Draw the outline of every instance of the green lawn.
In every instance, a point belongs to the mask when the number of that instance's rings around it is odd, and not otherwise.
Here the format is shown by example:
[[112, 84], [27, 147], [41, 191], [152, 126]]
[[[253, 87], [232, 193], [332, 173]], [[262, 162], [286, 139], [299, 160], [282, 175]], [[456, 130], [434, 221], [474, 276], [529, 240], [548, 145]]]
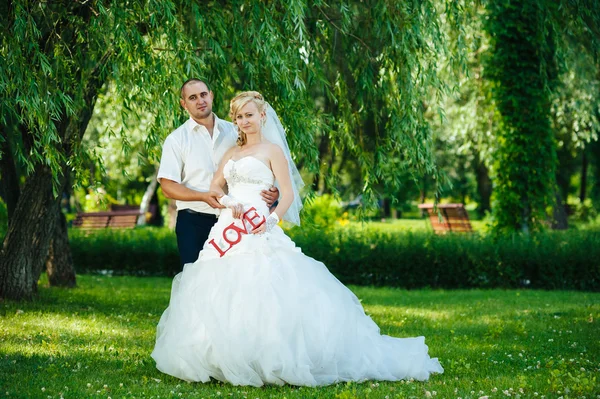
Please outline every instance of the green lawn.
[[[363, 227], [369, 229], [375, 229], [386, 232], [400, 233], [410, 231], [416, 232], [419, 231], [432, 231], [432, 228], [429, 219], [386, 219], [383, 221], [371, 221], [363, 223], [359, 222], [351, 222], [350, 225], [356, 227]], [[479, 232], [483, 232], [487, 229], [484, 221], [472, 220], [470, 222], [474, 231]]]
[[446, 371], [426, 382], [342, 384], [321, 388], [271, 387], [255, 388], [231, 386], [215, 382], [210, 384], [186, 383], [157, 372], [149, 355], [153, 346], [155, 326], [169, 299], [171, 279], [165, 278], [104, 277], [84, 275], [78, 278], [79, 287], [73, 290], [47, 288], [41, 282], [39, 299], [30, 303], [0, 302], [0, 397], [17, 398], [299, 398], [394, 398], [425, 397], [470, 399], [485, 396], [492, 398], [600, 398], [599, 376], [600, 366], [600, 293], [503, 290], [442, 291], [426, 290], [413, 291], [379, 288], [352, 287], [383, 332], [397, 337], [425, 335], [432, 355], [439, 357]]

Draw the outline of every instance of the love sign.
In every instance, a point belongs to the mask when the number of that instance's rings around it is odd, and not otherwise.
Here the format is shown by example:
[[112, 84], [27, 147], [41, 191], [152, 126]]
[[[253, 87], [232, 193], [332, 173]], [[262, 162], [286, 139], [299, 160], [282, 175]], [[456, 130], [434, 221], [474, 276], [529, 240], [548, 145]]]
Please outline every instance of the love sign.
[[223, 230], [222, 236], [224, 241], [228, 244], [228, 248], [222, 249], [212, 238], [209, 242], [219, 253], [221, 258], [235, 245], [241, 241], [243, 235], [249, 234], [249, 231], [246, 222], [252, 227], [251, 231], [265, 223], [265, 217], [258, 214], [258, 213], [254, 207], [252, 207], [242, 215], [241, 219], [242, 223], [242, 227], [238, 226], [233, 222]]

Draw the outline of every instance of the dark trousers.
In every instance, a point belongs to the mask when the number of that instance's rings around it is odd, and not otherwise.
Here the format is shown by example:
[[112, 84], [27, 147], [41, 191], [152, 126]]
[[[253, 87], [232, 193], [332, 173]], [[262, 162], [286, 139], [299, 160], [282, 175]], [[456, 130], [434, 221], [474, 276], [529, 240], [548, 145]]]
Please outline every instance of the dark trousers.
[[186, 263], [192, 263], [196, 261], [201, 250], [209, 235], [211, 229], [218, 219], [216, 215], [201, 213], [188, 210], [182, 210], [177, 213], [176, 233], [181, 265], [181, 271]]

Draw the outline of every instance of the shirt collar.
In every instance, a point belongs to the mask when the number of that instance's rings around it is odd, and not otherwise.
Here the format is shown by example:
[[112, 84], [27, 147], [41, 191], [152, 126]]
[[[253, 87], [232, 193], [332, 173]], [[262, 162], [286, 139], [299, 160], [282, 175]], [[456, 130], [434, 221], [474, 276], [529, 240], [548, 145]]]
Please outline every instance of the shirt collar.
[[[208, 133], [208, 131], [203, 125], [199, 124], [191, 117], [186, 121], [187, 126], [186, 127], [192, 132], [196, 130], [202, 131]], [[222, 121], [217, 115], [213, 113], [214, 120], [213, 133], [213, 140], [216, 140], [220, 133], [219, 126]]]

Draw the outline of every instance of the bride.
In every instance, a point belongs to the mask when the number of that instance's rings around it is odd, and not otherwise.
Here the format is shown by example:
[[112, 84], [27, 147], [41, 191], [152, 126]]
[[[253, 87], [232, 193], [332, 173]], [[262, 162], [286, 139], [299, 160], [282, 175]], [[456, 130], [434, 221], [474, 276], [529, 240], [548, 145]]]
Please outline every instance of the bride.
[[[225, 154], [210, 188], [222, 195], [220, 201], [225, 207], [195, 263], [186, 265], [173, 281], [170, 303], [159, 321], [153, 357], [159, 370], [184, 380], [208, 382], [210, 377], [236, 385], [261, 386], [265, 384], [315, 386], [345, 381], [418, 379], [427, 380], [432, 372], [444, 372], [437, 358], [430, 358], [423, 337], [395, 338], [380, 334], [378, 326], [365, 313], [357, 297], [331, 274], [323, 264], [303, 254], [277, 224], [282, 219], [299, 224], [298, 213], [302, 205], [297, 191], [302, 183], [290, 156], [283, 129], [275, 113], [258, 92], [242, 92], [230, 102], [231, 116], [239, 131], [238, 145]], [[277, 180], [281, 194], [279, 203], [271, 214], [260, 195], [260, 191], [271, 186]], [[222, 189], [226, 184], [229, 190], [227, 196]]]

